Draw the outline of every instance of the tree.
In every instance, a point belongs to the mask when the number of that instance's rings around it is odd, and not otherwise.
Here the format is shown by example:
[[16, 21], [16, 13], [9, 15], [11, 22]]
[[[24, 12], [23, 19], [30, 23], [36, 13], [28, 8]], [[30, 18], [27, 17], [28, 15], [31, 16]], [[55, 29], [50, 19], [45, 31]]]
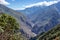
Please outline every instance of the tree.
[[0, 25], [5, 32], [7, 31], [13, 33], [17, 30], [19, 29], [19, 25], [16, 21], [14, 17], [13, 19], [13, 17], [6, 14], [2, 14], [1, 16], [0, 14]]
[[19, 30], [19, 24], [17, 23], [15, 18], [6, 14], [1, 14], [0, 17], [0, 40], [9, 40], [11, 38], [11, 34], [13, 36], [16, 32], [15, 31]]

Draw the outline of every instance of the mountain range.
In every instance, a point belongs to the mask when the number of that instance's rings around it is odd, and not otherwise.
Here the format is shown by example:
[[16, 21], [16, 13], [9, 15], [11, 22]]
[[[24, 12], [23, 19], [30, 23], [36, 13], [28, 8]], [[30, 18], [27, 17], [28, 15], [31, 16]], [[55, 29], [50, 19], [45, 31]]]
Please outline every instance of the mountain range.
[[[26, 15], [28, 21], [29, 23], [29, 25], [31, 25], [31, 31], [35, 33], [35, 34], [39, 34], [43, 32], [45, 32], [52, 28], [58, 24], [60, 23], [60, 9], [59, 5], [60, 7], [60, 2], [49, 6], [36, 6], [38, 7], [34, 6], [30, 8], [26, 8], [25, 10], [16, 10], [19, 12], [24, 13], [22, 14]], [[29, 19], [30, 20], [28, 20], [28, 19]], [[31, 24], [31, 23], [32, 23], [33, 24]]]
[[60, 5], [60, 1], [59, 3], [48, 6], [36, 6], [38, 7], [34, 6], [30, 8], [28, 8], [24, 10], [14, 10], [5, 6], [1, 4], [0, 5], [0, 13], [3, 12], [1, 13], [5, 13], [15, 17], [19, 23], [21, 27], [20, 28], [20, 32], [25, 36], [29, 38], [32, 37], [34, 37], [42, 33], [42, 32], [46, 32], [50, 30], [50, 29], [54, 27], [58, 24], [60, 24], [60, 6], [59, 8]]

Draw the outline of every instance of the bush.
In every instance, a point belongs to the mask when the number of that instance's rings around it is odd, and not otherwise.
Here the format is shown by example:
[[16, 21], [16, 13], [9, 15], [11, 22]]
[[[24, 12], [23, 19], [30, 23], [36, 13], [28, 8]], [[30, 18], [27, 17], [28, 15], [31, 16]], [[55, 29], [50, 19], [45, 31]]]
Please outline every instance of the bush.
[[1, 14], [0, 17], [0, 40], [23, 40], [24, 38], [21, 34], [20, 32], [15, 32], [18, 31], [20, 28], [19, 24], [18, 24], [16, 19], [13, 17], [6, 14]]

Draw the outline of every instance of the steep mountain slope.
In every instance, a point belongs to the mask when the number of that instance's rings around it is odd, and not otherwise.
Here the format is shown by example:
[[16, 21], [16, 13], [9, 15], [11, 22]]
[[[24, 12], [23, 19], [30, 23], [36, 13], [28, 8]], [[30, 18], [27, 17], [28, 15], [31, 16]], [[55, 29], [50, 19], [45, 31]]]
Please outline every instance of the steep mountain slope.
[[39, 36], [37, 40], [60, 40], [60, 24], [56, 26], [47, 32], [42, 35]]
[[33, 18], [30, 16], [32, 16], [36, 13], [34, 12], [41, 11], [46, 7], [42, 6], [44, 7], [40, 6], [36, 6], [38, 7], [34, 6], [30, 8], [26, 8], [25, 10], [17, 10], [15, 11], [21, 12], [29, 18]]
[[[46, 31], [53, 27], [54, 26], [60, 22], [58, 21], [60, 18], [59, 12], [56, 10], [55, 6], [50, 6], [48, 7], [45, 9], [44, 9], [43, 13], [39, 13], [39, 14], [34, 17], [36, 17], [33, 21], [36, 26], [34, 27], [33, 27], [32, 31], [36, 33], [39, 33], [37, 32], [41, 33], [39, 31]], [[52, 11], [53, 11], [53, 12], [52, 13]], [[36, 13], [36, 12], [35, 11], [35, 13]]]
[[58, 11], [60, 12], [60, 2], [57, 4], [54, 5], [56, 6]]
[[29, 31], [31, 30], [27, 24], [26, 25], [26, 20], [27, 20], [25, 16], [21, 13], [17, 12], [16, 11], [9, 8], [5, 6], [0, 4], [0, 13], [5, 13], [11, 15], [15, 17], [19, 23], [21, 27], [20, 27], [22, 31], [21, 32], [23, 31], [25, 36], [29, 37], [34, 36], [33, 32]]
[[[55, 26], [60, 23], [60, 6], [59, 8], [60, 3], [59, 1], [59, 3], [51, 5], [52, 6], [45, 7], [41, 6], [43, 7], [40, 6], [36, 7], [28, 8], [24, 10], [22, 10], [23, 14], [25, 11], [26, 15], [29, 15], [27, 16], [30, 21], [31, 22], [33, 22], [31, 23], [33, 24], [29, 23], [32, 27], [31, 31], [35, 33], [36, 34], [38, 34], [42, 32], [46, 32], [47, 31]], [[21, 11], [20, 10], [20, 12], [21, 12]]]

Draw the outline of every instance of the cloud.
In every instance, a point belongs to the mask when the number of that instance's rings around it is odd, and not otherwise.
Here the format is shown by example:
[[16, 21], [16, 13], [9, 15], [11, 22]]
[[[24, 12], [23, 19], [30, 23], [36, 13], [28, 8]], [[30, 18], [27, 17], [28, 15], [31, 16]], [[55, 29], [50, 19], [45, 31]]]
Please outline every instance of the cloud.
[[48, 2], [46, 1], [42, 1], [44, 2], [40, 2], [33, 4], [25, 6], [25, 8], [27, 8], [35, 6], [49, 6], [53, 4], [60, 2], [58, 1], [52, 1]]
[[19, 9], [21, 8], [17, 8], [17, 10], [20, 10], [18, 9], [23, 10], [27, 8], [29, 8], [35, 6], [49, 6], [53, 4], [58, 3], [60, 0], [55, 0], [53, 1], [47, 1], [49, 2], [45, 1], [36, 3], [28, 5], [27, 5], [23, 8]]
[[4, 0], [0, 0], [0, 4], [7, 5], [11, 4], [9, 3], [8, 2]]

